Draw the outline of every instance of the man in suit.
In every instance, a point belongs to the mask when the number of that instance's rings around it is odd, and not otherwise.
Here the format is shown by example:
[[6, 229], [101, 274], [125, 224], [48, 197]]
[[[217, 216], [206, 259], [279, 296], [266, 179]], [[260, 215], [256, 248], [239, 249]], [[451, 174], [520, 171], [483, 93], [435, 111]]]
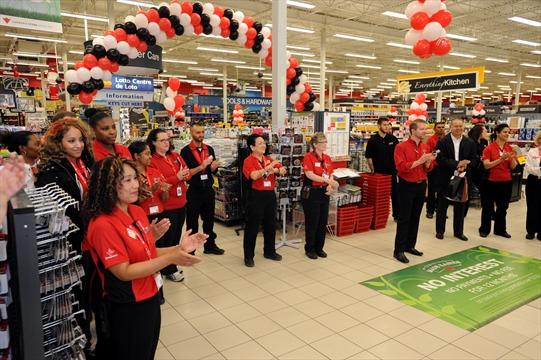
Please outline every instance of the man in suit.
[[[478, 160], [477, 156], [475, 143], [470, 139], [463, 136], [464, 126], [462, 119], [455, 119], [451, 121], [450, 128], [451, 132], [437, 142], [435, 150], [440, 150], [438, 157], [438, 170], [435, 181], [435, 189], [437, 193], [436, 238], [442, 240], [444, 237], [447, 213], [447, 208], [451, 202], [443, 196], [452, 176], [457, 172], [461, 173], [465, 171], [468, 184], [472, 183], [470, 171], [476, 166]], [[464, 203], [460, 202], [454, 202], [453, 225], [454, 236], [463, 241], [469, 240], [463, 233], [464, 221]]]

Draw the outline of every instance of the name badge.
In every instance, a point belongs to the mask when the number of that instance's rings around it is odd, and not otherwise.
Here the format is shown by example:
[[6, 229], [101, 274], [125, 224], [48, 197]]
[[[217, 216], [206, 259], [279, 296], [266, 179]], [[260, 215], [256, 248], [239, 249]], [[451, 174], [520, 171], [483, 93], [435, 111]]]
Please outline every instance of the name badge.
[[177, 188], [177, 196], [182, 196], [182, 189], [179, 185]]
[[153, 275], [154, 277], [155, 282], [158, 290], [163, 286], [163, 280], [161, 275], [160, 272], [158, 272]]
[[132, 239], [136, 239], [137, 236], [135, 232], [132, 230], [128, 228], [127, 229], [128, 236], [132, 238]]
[[201, 180], [207, 180], [208, 178], [208, 174], [201, 174]]
[[150, 214], [154, 214], [159, 212], [159, 207], [157, 206], [153, 206], [149, 208], [149, 210]]
[[321, 164], [318, 162], [317, 162], [313, 165], [316, 167], [321, 167]]
[[329, 175], [327, 173], [323, 173], [325, 174], [322, 174], [322, 177], [325, 179], [329, 179]]
[[271, 187], [271, 181], [264, 181], [264, 187]]

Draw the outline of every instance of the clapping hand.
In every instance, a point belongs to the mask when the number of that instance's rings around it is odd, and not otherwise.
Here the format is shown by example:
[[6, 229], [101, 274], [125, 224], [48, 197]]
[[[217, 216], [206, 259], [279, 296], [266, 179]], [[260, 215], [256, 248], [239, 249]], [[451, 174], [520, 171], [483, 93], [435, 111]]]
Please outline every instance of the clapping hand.
[[155, 194], [156, 192], [160, 187], [162, 183], [160, 182], [162, 181], [158, 181], [158, 182], [153, 183], [152, 187], [150, 189], [151, 194]]
[[9, 157], [4, 164], [4, 168], [0, 172], [1, 176], [0, 183], [0, 197], [2, 202], [6, 202], [20, 190], [24, 186], [26, 174], [24, 166], [24, 158], [20, 155], [18, 156], [12, 153]]
[[189, 168], [182, 168], [177, 174], [177, 178], [178, 176], [179, 180], [185, 180], [188, 176], [190, 172]]
[[192, 230], [191, 229], [186, 232], [182, 238], [180, 246], [184, 252], [190, 253], [196, 250], [200, 246], [205, 243], [209, 235], [201, 233], [191, 234]]
[[169, 228], [171, 224], [170, 220], [167, 218], [165, 218], [158, 222], [158, 219], [155, 219], [151, 222], [150, 227], [155, 241], [159, 240], [167, 231]]
[[176, 246], [172, 248], [172, 249], [169, 255], [171, 256], [171, 263], [177, 265], [185, 267], [193, 266], [202, 261], [202, 257], [195, 256], [190, 254], [184, 250], [183, 250], [181, 246]]
[[163, 182], [162, 185], [162, 192], [169, 192], [170, 188], [171, 190], [172, 184], [169, 184], [165, 182]]
[[211, 170], [214, 171], [219, 167], [220, 163], [219, 159], [215, 159], [217, 160], [212, 161], [211, 166]]

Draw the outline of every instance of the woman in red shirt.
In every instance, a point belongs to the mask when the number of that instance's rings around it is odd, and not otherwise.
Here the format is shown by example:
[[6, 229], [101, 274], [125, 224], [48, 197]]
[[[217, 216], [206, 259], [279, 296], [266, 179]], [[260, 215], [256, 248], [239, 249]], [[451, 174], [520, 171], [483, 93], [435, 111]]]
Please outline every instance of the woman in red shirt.
[[96, 161], [99, 161], [106, 157], [113, 156], [120, 156], [131, 160], [132, 158], [128, 148], [122, 145], [115, 143], [117, 134], [116, 126], [112, 118], [106, 113], [93, 108], [89, 108], [83, 114], [89, 119], [88, 121], [89, 125], [95, 135], [95, 139], [93, 143], [93, 148]]
[[318, 132], [312, 136], [311, 144], [315, 151], [307, 153], [304, 157], [303, 162], [304, 179], [301, 194], [301, 203], [303, 207], [305, 216], [305, 252], [309, 259], [325, 258], [327, 255], [323, 250], [325, 242], [327, 221], [328, 219], [330, 194], [333, 187], [337, 188], [340, 185], [332, 177], [333, 170], [331, 157], [324, 153], [327, 146], [327, 141], [324, 133]]
[[254, 263], [255, 247], [256, 239], [260, 224], [263, 222], [264, 246], [264, 257], [273, 260], [278, 261], [282, 259], [281, 255], [277, 254], [275, 250], [276, 232], [275, 220], [277, 203], [275, 190], [275, 177], [278, 175], [283, 175], [288, 172], [280, 165], [278, 161], [264, 155], [266, 148], [266, 144], [262, 136], [257, 134], [252, 134], [247, 139], [247, 143], [252, 152], [244, 161], [243, 169], [243, 173], [250, 184], [246, 197], [245, 217], [246, 223], [243, 242], [244, 252], [244, 262], [247, 267], [253, 267]]
[[86, 240], [91, 250], [93, 260], [99, 273], [103, 291], [100, 307], [102, 319], [99, 329], [104, 335], [98, 342], [96, 350], [96, 359], [153, 359], [159, 338], [161, 319], [157, 293], [162, 284], [162, 279], [158, 271], [171, 263], [191, 267], [203, 259], [189, 254], [206, 241], [207, 235], [186, 233], [180, 246], [165, 248], [156, 248], [149, 221], [141, 207], [132, 204], [137, 201], [139, 190], [139, 177], [136, 166], [132, 161], [115, 157], [109, 157], [96, 164], [90, 176], [88, 190], [83, 205], [84, 220], [88, 227]]
[[511, 235], [506, 230], [506, 215], [510, 200], [512, 189], [511, 170], [517, 166], [516, 152], [506, 143], [509, 136], [509, 126], [506, 124], [498, 124], [491, 135], [492, 143], [485, 148], [483, 152], [482, 159], [485, 169], [489, 172], [488, 179], [482, 184], [481, 201], [482, 208], [481, 221], [481, 225], [479, 231], [481, 237], [487, 237], [491, 230], [491, 220], [494, 209], [494, 203], [496, 203], [495, 219], [494, 224], [494, 234], [500, 236], [511, 239]]
[[[162, 218], [167, 218], [171, 221], [171, 226], [165, 234], [156, 244], [157, 247], [166, 247], [178, 245], [185, 220], [186, 214], [186, 192], [187, 188], [185, 182], [190, 179], [191, 174], [184, 161], [179, 154], [170, 150], [169, 135], [162, 129], [158, 128], [151, 131], [147, 138], [147, 143], [151, 151], [152, 157], [149, 167], [153, 168], [163, 175], [166, 183], [171, 186], [169, 190], [169, 198], [163, 202], [164, 209], [160, 216]], [[175, 265], [170, 265], [162, 269], [162, 274], [168, 279], [172, 281], [179, 282], [184, 280], [182, 270], [177, 269]]]

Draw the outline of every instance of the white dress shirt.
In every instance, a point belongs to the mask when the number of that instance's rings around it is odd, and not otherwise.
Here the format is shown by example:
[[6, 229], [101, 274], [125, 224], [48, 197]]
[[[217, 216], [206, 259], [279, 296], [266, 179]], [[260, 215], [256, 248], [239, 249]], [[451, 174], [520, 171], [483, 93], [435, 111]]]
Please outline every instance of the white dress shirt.
[[533, 148], [531, 149], [530, 149], [526, 157], [525, 171], [528, 175], [541, 176], [541, 163], [540, 165], [541, 159], [540, 152], [539, 148]]
[[457, 162], [460, 161], [459, 158], [459, 151], [460, 143], [463, 137], [462, 135], [459, 139], [457, 139], [452, 135], [451, 134], [451, 138], [453, 142], [454, 148], [454, 157]]

